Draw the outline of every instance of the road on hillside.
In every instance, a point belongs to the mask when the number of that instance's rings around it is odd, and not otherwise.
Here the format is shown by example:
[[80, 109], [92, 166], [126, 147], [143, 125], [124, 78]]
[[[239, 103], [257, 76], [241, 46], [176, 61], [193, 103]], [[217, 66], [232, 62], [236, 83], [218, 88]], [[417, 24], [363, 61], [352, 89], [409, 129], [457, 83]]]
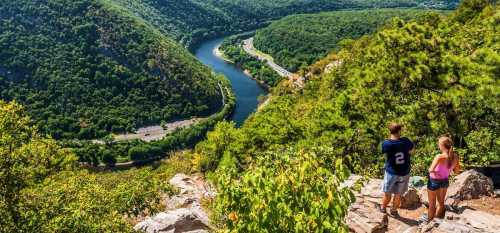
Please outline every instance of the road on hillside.
[[243, 48], [245, 52], [261, 61], [267, 62], [267, 64], [281, 76], [284, 77], [288, 77], [288, 78], [292, 77], [293, 73], [287, 70], [274, 62], [274, 59], [270, 56], [259, 51], [254, 47], [254, 39], [253, 37], [243, 41]]
[[[168, 134], [173, 132], [179, 129], [186, 128], [198, 123], [204, 120], [208, 118], [192, 118], [193, 119], [182, 120], [169, 123], [162, 126], [158, 125], [146, 127], [139, 128], [135, 133], [130, 133], [115, 135], [115, 141], [125, 141], [139, 139], [143, 141], [149, 142], [159, 140], [163, 138]], [[226, 104], [226, 93], [230, 93], [226, 86], [226, 92], [224, 92], [224, 89], [220, 82], [218, 84], [219, 89], [222, 95], [222, 106], [224, 107]], [[93, 140], [98, 143], [102, 142], [98, 140]], [[217, 114], [215, 112], [212, 116], [208, 117], [209, 118]]]

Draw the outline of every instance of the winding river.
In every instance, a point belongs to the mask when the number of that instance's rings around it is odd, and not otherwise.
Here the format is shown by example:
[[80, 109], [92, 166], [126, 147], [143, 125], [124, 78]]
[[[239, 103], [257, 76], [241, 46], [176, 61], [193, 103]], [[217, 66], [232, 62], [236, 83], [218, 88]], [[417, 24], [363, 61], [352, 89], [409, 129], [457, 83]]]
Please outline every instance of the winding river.
[[221, 44], [224, 38], [215, 39], [206, 41], [197, 48], [194, 53], [197, 58], [204, 64], [212, 68], [215, 72], [224, 74], [230, 81], [234, 92], [236, 96], [236, 107], [233, 115], [231, 119], [239, 126], [258, 108], [258, 96], [267, 94], [266, 90], [260, 86], [257, 82], [244, 73], [239, 67], [220, 58], [214, 54], [215, 49]]

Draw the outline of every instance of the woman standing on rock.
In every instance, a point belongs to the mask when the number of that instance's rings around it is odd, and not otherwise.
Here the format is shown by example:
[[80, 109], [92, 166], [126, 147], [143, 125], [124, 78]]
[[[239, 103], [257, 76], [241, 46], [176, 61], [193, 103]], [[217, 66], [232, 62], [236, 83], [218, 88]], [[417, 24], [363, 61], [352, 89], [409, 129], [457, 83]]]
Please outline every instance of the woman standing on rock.
[[[453, 141], [448, 137], [441, 137], [439, 140], [439, 147], [442, 153], [435, 157], [429, 169], [429, 179], [427, 187], [428, 189], [428, 198], [429, 202], [428, 215], [423, 217], [422, 221], [431, 221], [434, 217], [443, 218], [445, 213], [445, 201], [447, 190], [449, 186], [449, 176], [452, 170], [456, 175], [460, 170], [458, 154], [453, 151]], [[436, 209], [436, 200], [439, 206]]]

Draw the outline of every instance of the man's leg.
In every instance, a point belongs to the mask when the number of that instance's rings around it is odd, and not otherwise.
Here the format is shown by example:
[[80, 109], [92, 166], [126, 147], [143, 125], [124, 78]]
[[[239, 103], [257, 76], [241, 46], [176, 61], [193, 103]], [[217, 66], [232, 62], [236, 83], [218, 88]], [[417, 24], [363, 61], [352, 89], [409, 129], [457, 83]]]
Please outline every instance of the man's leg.
[[382, 202], [381, 208], [383, 209], [381, 210], [386, 210], [387, 207], [391, 200], [392, 196], [392, 194], [390, 193], [385, 192], [384, 195]]
[[392, 216], [393, 215], [398, 215], [397, 210], [400, 208], [401, 204], [401, 199], [402, 195], [408, 191], [409, 181], [409, 175], [405, 176], [397, 176], [397, 181], [394, 186], [394, 190], [396, 191], [393, 201], [393, 204], [390, 212]]
[[392, 198], [392, 194], [393, 192], [394, 186], [396, 179], [394, 179], [394, 176], [386, 172], [385, 172], [383, 184], [383, 188], [384, 196], [382, 200], [382, 203], [380, 207], [380, 211], [385, 213], [386, 211], [386, 209]]
[[394, 211], [395, 211], [400, 208], [401, 202], [401, 194], [395, 194], [394, 196], [393, 205], [391, 209]]

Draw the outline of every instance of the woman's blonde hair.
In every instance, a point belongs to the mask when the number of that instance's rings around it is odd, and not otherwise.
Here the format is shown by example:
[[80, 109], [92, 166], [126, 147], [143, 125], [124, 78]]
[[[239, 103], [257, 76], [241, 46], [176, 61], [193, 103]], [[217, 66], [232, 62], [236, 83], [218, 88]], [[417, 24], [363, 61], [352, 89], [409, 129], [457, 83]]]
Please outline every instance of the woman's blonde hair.
[[453, 145], [453, 141], [450, 137], [446, 136], [443, 136], [439, 138], [439, 145], [443, 146], [447, 151], [447, 155], [448, 165], [450, 167], [453, 165], [457, 155], [456, 154], [454, 151]]

